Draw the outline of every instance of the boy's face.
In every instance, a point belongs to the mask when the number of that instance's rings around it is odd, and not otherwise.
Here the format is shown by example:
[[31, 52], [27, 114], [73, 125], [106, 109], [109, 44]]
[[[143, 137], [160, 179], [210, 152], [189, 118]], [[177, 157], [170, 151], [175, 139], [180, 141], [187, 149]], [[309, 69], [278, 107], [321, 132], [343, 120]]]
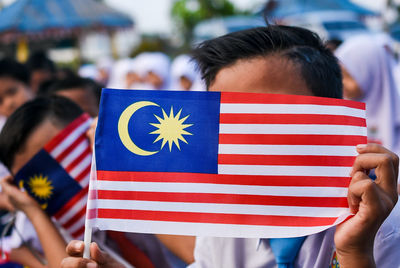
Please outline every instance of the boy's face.
[[55, 94], [61, 96], [65, 97], [71, 100], [80, 106], [82, 110], [89, 114], [92, 117], [96, 117], [98, 114], [99, 109], [98, 106], [96, 98], [93, 94], [84, 88], [73, 88], [75, 89], [62, 90], [56, 91]]
[[308, 88], [302, 76], [299, 68], [287, 60], [280, 58], [277, 56], [271, 56], [267, 57], [262, 57], [246, 60], [239, 60], [231, 66], [222, 69], [218, 72], [214, 81], [209, 87], [209, 91], [220, 91], [243, 92], [266, 93], [301, 95], [313, 95], [311, 91]]
[[10, 77], [0, 77], [0, 114], [4, 116], [8, 117], [18, 108], [29, 100], [33, 99], [33, 95], [31, 91], [27, 87], [25, 84]]
[[13, 165], [11, 166], [11, 170], [12, 174], [16, 174], [35, 154], [39, 151], [54, 137], [64, 128], [55, 125], [49, 120], [47, 119], [38, 126], [28, 137], [26, 142], [22, 148], [14, 157]]

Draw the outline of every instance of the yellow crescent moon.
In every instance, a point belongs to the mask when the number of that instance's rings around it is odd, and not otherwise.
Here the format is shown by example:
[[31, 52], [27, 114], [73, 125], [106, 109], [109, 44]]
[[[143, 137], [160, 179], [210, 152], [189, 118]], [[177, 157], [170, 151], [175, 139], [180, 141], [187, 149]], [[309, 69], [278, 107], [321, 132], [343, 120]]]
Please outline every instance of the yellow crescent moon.
[[120, 116], [118, 123], [118, 128], [119, 136], [122, 142], [127, 149], [133, 153], [137, 155], [144, 156], [149, 156], [159, 152], [157, 151], [147, 151], [140, 148], [133, 142], [129, 134], [128, 128], [128, 124], [130, 119], [136, 111], [144, 107], [149, 106], [159, 106], [158, 104], [148, 101], [140, 101], [135, 103], [134, 103], [129, 106], [124, 110]]

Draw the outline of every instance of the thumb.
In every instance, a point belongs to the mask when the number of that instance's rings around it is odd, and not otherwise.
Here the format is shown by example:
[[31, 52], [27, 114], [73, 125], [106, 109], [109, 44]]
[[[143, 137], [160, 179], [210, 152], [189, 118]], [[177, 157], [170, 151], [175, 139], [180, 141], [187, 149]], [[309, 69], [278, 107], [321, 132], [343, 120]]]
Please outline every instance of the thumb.
[[101, 250], [97, 244], [98, 243], [92, 242], [90, 246], [90, 249], [91, 259], [97, 262], [99, 265], [106, 264], [109, 260], [108, 254]]

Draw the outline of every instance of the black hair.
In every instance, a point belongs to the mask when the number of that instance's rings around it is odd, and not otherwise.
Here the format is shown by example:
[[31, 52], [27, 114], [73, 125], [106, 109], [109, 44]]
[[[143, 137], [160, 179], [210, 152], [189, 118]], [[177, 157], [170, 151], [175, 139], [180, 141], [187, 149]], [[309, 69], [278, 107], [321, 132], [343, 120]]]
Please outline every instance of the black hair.
[[40, 97], [26, 103], [17, 109], [7, 120], [0, 134], [0, 161], [9, 169], [11, 169], [16, 154], [22, 150], [23, 150], [27, 140], [32, 133], [39, 125], [47, 119], [51, 120], [54, 125], [62, 127], [66, 126], [78, 117], [83, 114], [82, 110], [77, 104], [66, 98], [58, 96], [53, 96], [49, 97]]
[[222, 69], [233, 65], [239, 60], [243, 60], [274, 55], [287, 59], [299, 65], [301, 74], [306, 84], [315, 96], [338, 98], [342, 98], [342, 82], [341, 69], [335, 56], [324, 45], [318, 35], [304, 28], [278, 25], [269, 25], [265, 27], [259, 27], [231, 33], [214, 39], [205, 41], [195, 48], [192, 52], [192, 56], [195, 61], [208, 88], [214, 81], [218, 72]]
[[15, 80], [23, 83], [26, 85], [28, 85], [30, 78], [29, 72], [27, 68], [22, 64], [17, 62], [16, 60], [9, 58], [4, 58], [0, 60], [0, 77], [3, 78], [11, 78]]
[[77, 88], [81, 88], [90, 92], [95, 96], [97, 103], [100, 103], [101, 91], [102, 86], [93, 80], [88, 78], [83, 78], [75, 75], [63, 79], [53, 80], [47, 84], [40, 87], [38, 93], [39, 96], [49, 96], [55, 94], [55, 92], [59, 91], [72, 90]]
[[50, 60], [47, 56], [45, 52], [41, 51], [36, 51], [29, 57], [26, 63], [28, 70], [32, 73], [33, 71], [40, 70], [44, 70], [54, 74], [56, 70], [56, 67], [53, 61]]

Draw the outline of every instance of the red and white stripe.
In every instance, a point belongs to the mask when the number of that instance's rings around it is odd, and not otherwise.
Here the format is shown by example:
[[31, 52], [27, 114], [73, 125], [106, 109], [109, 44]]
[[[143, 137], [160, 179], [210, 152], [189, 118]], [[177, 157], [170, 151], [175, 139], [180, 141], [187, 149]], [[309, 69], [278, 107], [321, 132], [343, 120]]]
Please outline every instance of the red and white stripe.
[[97, 171], [95, 208], [88, 211], [93, 225], [103, 229], [134, 232], [179, 234], [184, 235], [250, 237], [286, 237], [307, 235], [321, 231], [339, 223], [349, 216], [347, 200], [347, 190], [350, 180], [349, 174], [356, 155], [355, 144], [366, 144], [365, 104], [350, 101], [299, 96], [268, 95], [231, 93], [221, 93], [218, 165], [218, 174]]
[[84, 114], [69, 125], [58, 135], [50, 142], [44, 148], [66, 171], [70, 176], [80, 184], [82, 190], [65, 204], [54, 216], [54, 217], [61, 225], [72, 237], [77, 238], [83, 237], [85, 224], [86, 206], [88, 195], [91, 162], [92, 154], [89, 142], [86, 136], [86, 132], [89, 128], [92, 120], [87, 114]]

